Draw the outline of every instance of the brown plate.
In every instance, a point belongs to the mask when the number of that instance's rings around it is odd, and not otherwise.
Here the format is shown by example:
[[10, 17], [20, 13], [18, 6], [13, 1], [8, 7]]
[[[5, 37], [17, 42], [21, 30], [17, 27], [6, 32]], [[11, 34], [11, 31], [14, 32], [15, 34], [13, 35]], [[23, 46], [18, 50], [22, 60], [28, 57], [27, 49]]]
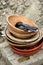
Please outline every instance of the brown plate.
[[14, 30], [12, 31], [19, 33], [24, 34], [32, 32], [33, 31], [28, 30], [30, 31], [26, 32], [20, 29], [15, 27], [16, 23], [20, 21], [24, 23], [24, 24], [28, 24], [28, 25], [37, 27], [37, 25], [33, 22], [24, 18], [24, 17], [16, 15], [11, 15], [7, 17], [8, 27], [9, 25], [10, 30]]
[[19, 44], [15, 43], [7, 37], [7, 41], [10, 45], [18, 47], [23, 47], [21, 48], [27, 47], [31, 47], [36, 45], [42, 38], [41, 37], [35, 41], [28, 44]]
[[9, 33], [8, 28], [5, 32], [6, 36], [11, 40], [16, 43], [21, 44], [29, 44], [29, 43], [34, 41], [38, 39], [39, 37], [43, 38], [42, 37], [41, 31], [38, 32], [40, 33], [36, 33], [38, 34], [33, 37], [29, 39], [19, 39], [15, 37], [14, 37]]
[[18, 47], [31, 47], [37, 44], [42, 38], [41, 36], [35, 41], [31, 42], [27, 44], [18, 44], [13, 41], [7, 37], [7, 41], [10, 45]]
[[19, 49], [9, 44], [10, 48], [11, 46], [12, 51], [20, 55], [26, 56], [30, 56], [34, 54], [39, 51], [43, 44], [43, 42], [39, 42], [39, 44], [34, 47], [29, 49], [30, 48], [26, 49]]

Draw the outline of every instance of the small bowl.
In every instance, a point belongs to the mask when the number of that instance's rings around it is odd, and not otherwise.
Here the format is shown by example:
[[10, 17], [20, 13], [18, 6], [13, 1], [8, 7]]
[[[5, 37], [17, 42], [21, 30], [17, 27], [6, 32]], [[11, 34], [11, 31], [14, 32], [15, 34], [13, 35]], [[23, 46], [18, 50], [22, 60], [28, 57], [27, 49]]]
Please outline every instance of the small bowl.
[[28, 30], [30, 31], [26, 32], [16, 27], [15, 28], [16, 23], [20, 21], [24, 23], [25, 24], [29, 24], [31, 26], [36, 26], [37, 28], [37, 25], [33, 22], [24, 18], [24, 17], [16, 15], [11, 15], [7, 17], [8, 27], [9, 25], [10, 30], [13, 30], [11, 31], [16, 33], [23, 34], [27, 34], [33, 31]]
[[8, 45], [11, 47], [12, 51], [20, 55], [26, 56], [30, 56], [38, 52], [42, 46], [43, 44], [43, 42], [42, 42], [40, 43], [35, 47], [30, 49], [26, 49], [28, 50], [24, 49], [24, 51], [22, 48], [22, 51], [20, 48], [19, 50], [21, 50], [21, 51], [18, 51], [18, 50], [18, 48], [14, 49], [16, 48], [11, 45]]

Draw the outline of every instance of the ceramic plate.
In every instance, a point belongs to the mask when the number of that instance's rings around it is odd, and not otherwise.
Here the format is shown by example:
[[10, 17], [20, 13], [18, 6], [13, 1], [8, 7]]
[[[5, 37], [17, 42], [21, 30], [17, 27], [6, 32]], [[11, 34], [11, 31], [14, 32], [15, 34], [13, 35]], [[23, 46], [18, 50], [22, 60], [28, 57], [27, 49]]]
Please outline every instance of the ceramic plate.
[[[29, 56], [34, 54], [39, 51], [42, 46], [43, 43], [40, 43], [40, 44], [33, 48], [32, 49], [28, 49], [26, 52], [25, 48], [22, 52], [18, 51], [18, 48], [14, 49], [16, 48], [10, 45], [9, 46], [11, 47], [12, 51], [20, 55]], [[24, 51], [25, 51], [25, 52], [24, 53]]]
[[6, 36], [11, 40], [16, 43], [21, 44], [29, 44], [29, 43], [34, 41], [38, 39], [39, 37], [43, 38], [42, 37], [41, 31], [37, 32], [39, 33], [32, 38], [30, 39], [25, 40], [27, 39], [24, 40], [20, 39], [19, 39], [15, 37], [14, 37], [9, 33], [8, 28], [5, 32]]
[[38, 43], [41, 39], [41, 37], [35, 41], [28, 44], [19, 44], [15, 43], [7, 37], [7, 40], [8, 44], [13, 45], [11, 46], [22, 47], [31, 47], [37, 45], [35, 44], [39, 44]]
[[33, 37], [29, 39], [20, 39], [13, 36], [9, 33], [8, 28], [6, 31], [6, 35], [12, 40], [17, 43], [20, 43], [24, 44], [34, 41], [39, 38], [40, 34], [39, 32], [37, 33], [38, 34]]

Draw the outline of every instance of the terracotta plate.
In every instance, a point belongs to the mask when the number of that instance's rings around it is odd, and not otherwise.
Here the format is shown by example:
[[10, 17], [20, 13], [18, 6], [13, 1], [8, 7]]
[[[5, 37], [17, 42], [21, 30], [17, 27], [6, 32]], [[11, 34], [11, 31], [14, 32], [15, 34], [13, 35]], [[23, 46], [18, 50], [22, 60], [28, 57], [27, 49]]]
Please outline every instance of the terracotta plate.
[[29, 39], [20, 39], [13, 36], [9, 33], [8, 28], [5, 32], [6, 36], [16, 43], [21, 44], [27, 44], [36, 40], [40, 37], [42, 37], [41, 31], [38, 32], [37, 35], [36, 35], [33, 37]]
[[31, 42], [27, 44], [18, 44], [14, 42], [10, 39], [7, 37], [7, 41], [10, 45], [18, 47], [31, 47], [37, 44], [42, 38], [43, 37], [39, 37], [36, 41]]
[[[25, 49], [21, 51], [18, 51], [18, 48], [14, 49], [16, 48], [10, 45], [9, 46], [11, 47], [12, 51], [20, 55], [26, 56], [30, 56], [34, 54], [39, 51], [42, 46], [43, 42], [40, 42], [42, 43], [38, 43], [40, 44], [35, 47], [34, 48], [25, 50]], [[19, 50], [20, 50], [20, 49], [19, 48]], [[25, 51], [25, 52], [24, 53], [24, 51]]]

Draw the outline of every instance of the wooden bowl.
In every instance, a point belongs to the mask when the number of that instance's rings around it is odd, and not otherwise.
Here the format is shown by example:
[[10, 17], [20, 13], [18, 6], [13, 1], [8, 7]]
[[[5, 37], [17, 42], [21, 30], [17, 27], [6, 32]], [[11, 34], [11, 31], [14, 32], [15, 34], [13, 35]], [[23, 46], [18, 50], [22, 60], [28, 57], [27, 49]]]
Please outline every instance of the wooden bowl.
[[11, 32], [13, 35], [14, 36], [18, 38], [24, 39], [29, 38], [33, 36], [38, 33], [38, 30], [34, 32], [31, 32], [27, 34], [22, 34], [15, 32], [14, 32], [13, 28], [11, 31], [11, 29], [8, 25], [7, 27], [10, 33]]
[[[36, 47], [29, 49], [25, 50], [27, 49], [25, 49], [21, 51], [16, 50], [19, 48], [14, 49], [16, 48], [11, 45], [8, 45], [11, 47], [12, 51], [20, 55], [26, 56], [30, 56], [38, 52], [42, 46], [43, 44], [43, 42], [39, 43]], [[20, 48], [19, 50], [21, 50]], [[24, 53], [24, 51], [25, 51], [25, 52]]]
[[20, 39], [13, 36], [9, 33], [8, 28], [5, 32], [6, 36], [15, 43], [22, 44], [29, 44], [29, 43], [34, 41], [38, 39], [40, 35], [41, 39], [42, 37], [41, 38], [42, 35], [40, 30], [37, 34], [38, 35], [36, 35], [29, 39]]
[[20, 21], [24, 23], [25, 24], [29, 24], [31, 26], [36, 26], [37, 28], [37, 25], [31, 21], [24, 18], [24, 17], [16, 15], [11, 15], [7, 17], [7, 20], [10, 31], [11, 29], [12, 31], [13, 32], [21, 34], [26, 34], [31, 32], [33, 31], [28, 30], [30, 31], [26, 32], [20, 29], [15, 27], [16, 23]]

